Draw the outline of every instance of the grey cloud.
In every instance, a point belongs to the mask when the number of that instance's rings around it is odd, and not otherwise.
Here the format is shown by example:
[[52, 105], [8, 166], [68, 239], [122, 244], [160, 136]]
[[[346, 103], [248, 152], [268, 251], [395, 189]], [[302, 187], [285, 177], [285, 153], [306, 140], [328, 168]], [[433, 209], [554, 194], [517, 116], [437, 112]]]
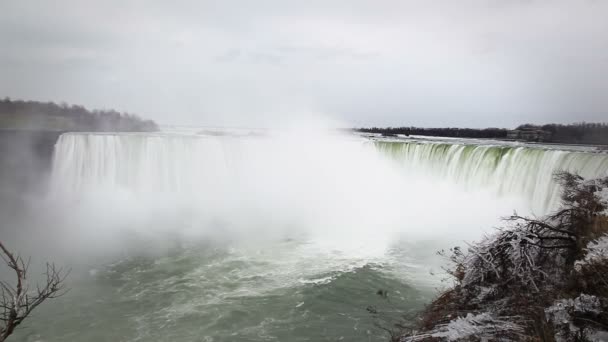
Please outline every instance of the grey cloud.
[[87, 1], [65, 0], [43, 2], [25, 1], [5, 1], [0, 4], [0, 76], [0, 95], [31, 99], [67, 101], [93, 107], [112, 107], [138, 113], [162, 122], [213, 125], [264, 126], [302, 112], [326, 115], [351, 125], [512, 126], [522, 122], [608, 120], [608, 58], [608, 20], [608, 2], [598, 1], [539, 0], [531, 1], [470, 0], [456, 1], [285, 1]]

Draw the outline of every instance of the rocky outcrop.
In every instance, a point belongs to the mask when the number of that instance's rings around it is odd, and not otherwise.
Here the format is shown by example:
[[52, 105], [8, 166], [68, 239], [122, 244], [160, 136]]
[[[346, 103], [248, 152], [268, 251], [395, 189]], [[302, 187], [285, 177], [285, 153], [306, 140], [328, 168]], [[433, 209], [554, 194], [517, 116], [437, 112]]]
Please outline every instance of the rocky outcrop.
[[585, 180], [576, 175], [561, 173], [557, 177], [563, 188], [562, 207], [552, 214], [542, 218], [531, 218], [514, 215], [507, 219], [507, 226], [480, 242], [470, 245], [467, 252], [455, 247], [447, 255], [454, 266], [447, 269], [456, 284], [432, 302], [423, 314], [417, 329], [397, 337], [396, 341], [604, 341], [608, 336], [608, 228], [607, 222], [608, 198], [608, 177], [595, 180]]

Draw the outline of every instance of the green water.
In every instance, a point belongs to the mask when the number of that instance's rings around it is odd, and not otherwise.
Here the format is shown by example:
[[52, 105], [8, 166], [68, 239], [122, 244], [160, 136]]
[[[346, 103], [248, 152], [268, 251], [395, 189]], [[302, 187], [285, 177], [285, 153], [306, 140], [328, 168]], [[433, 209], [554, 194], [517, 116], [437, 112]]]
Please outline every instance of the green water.
[[[208, 244], [196, 244], [175, 248], [153, 256], [134, 256], [90, 270], [75, 270], [70, 279], [71, 291], [63, 297], [44, 304], [18, 332], [12, 341], [324, 341], [386, 341], [389, 336], [375, 325], [390, 327], [395, 323], [412, 323], [415, 315], [435, 292], [430, 287], [410, 285], [409, 279], [417, 272], [428, 272], [425, 268], [419, 269], [389, 260], [401, 258], [397, 252], [389, 252], [393, 257], [362, 258], [333, 251], [320, 252], [308, 245], [292, 242], [281, 242], [264, 248], [219, 247]], [[379, 288], [389, 292], [386, 297], [377, 294]]]
[[[498, 218], [520, 207], [542, 215], [559, 203], [559, 188], [550, 176], [557, 170], [570, 170], [592, 178], [608, 171], [608, 154], [532, 147], [483, 145], [448, 142], [371, 142], [333, 137], [315, 139], [194, 137], [177, 135], [63, 134], [56, 148], [49, 198], [51, 219], [41, 216], [41, 226], [55, 229], [58, 253], [44, 255], [76, 254], [67, 264], [73, 266], [69, 294], [42, 306], [15, 337], [17, 341], [388, 341], [388, 334], [378, 326], [413, 325], [416, 315], [437, 292], [438, 278], [428, 274], [441, 271], [433, 257], [437, 250], [477, 237], [499, 224]], [[181, 243], [133, 249], [127, 240], [128, 234], [164, 241], [183, 236]], [[24, 241], [41, 240], [33, 246], [51, 246], [45, 234], [24, 234]], [[97, 253], [108, 253], [103, 260], [87, 260]], [[128, 252], [114, 253], [124, 247]]]

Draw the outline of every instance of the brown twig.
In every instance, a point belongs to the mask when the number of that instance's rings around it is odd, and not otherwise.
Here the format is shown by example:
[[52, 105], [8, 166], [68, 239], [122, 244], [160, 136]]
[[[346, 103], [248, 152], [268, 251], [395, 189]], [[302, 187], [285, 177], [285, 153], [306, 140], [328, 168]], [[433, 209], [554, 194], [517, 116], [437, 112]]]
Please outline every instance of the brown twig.
[[29, 291], [27, 280], [27, 272], [29, 267], [30, 261], [25, 262], [20, 256], [16, 256], [7, 249], [0, 240], [0, 254], [8, 267], [14, 271], [16, 278], [16, 285], [12, 287], [11, 283], [4, 281], [0, 281], [0, 342], [5, 341], [14, 331], [29, 315], [33, 310], [46, 300], [52, 298], [56, 298], [66, 293], [65, 282], [70, 270], [65, 271], [61, 268], [57, 268], [54, 264], [47, 263], [45, 272], [46, 280], [44, 284], [36, 286], [36, 290]]

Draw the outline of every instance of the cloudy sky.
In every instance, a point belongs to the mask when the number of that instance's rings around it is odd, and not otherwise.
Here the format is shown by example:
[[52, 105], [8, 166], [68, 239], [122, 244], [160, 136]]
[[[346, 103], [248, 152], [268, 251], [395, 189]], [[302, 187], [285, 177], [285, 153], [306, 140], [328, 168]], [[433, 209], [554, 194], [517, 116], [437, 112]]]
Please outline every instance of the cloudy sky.
[[444, 126], [512, 126], [525, 122], [608, 121], [608, 0], [443, 0], [296, 1], [280, 0], [164, 1], [2, 0], [0, 6], [0, 97], [61, 101], [97, 108], [117, 108], [165, 123], [222, 126], [265, 126], [299, 117], [322, 116], [350, 126], [389, 125]]

